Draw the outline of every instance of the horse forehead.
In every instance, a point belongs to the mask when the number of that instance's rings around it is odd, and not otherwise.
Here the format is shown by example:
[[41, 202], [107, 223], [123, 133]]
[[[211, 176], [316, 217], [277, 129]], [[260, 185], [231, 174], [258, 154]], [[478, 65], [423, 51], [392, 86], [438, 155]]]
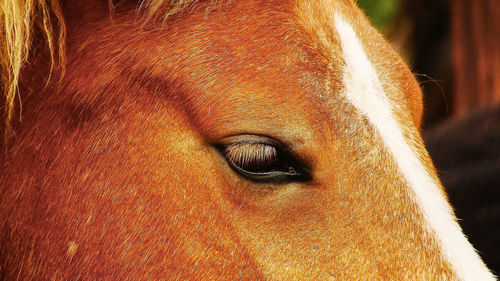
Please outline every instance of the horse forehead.
[[[362, 51], [376, 71], [377, 76], [392, 101], [405, 107], [408, 92], [419, 93], [420, 90], [408, 68], [403, 64], [385, 41], [370, 25], [362, 13], [352, 1], [324, 0], [314, 1], [295, 0], [281, 2], [270, 9], [275, 11], [252, 16], [255, 26], [260, 21], [266, 22], [255, 29], [246, 27], [241, 30], [241, 34], [236, 36], [249, 36], [249, 41], [239, 43], [248, 44], [248, 50], [240, 50], [247, 61], [265, 75], [263, 80], [269, 80], [266, 71], [280, 77], [283, 81], [292, 79], [294, 86], [299, 86], [298, 90], [309, 94], [335, 96], [344, 88], [342, 77], [346, 58], [344, 52], [335, 16], [348, 19], [347, 23], [356, 33], [358, 42], [362, 47]], [[235, 68], [229, 67], [232, 73]]]
[[[344, 62], [343, 53], [335, 25], [334, 15], [339, 14], [346, 18], [353, 19], [355, 30], [370, 29], [370, 25], [351, 1], [331, 1], [327, 0], [315, 1], [293, 0], [295, 1], [283, 1], [271, 6], [260, 4], [242, 8], [237, 5], [231, 8], [236, 12], [227, 18], [227, 12], [218, 13], [215, 23], [208, 23], [209, 27], [202, 27], [208, 34], [208, 38], [214, 38], [211, 43], [198, 40], [199, 29], [187, 33], [187, 40], [199, 49], [212, 54], [208, 60], [201, 56], [207, 64], [216, 63], [215, 69], [220, 73], [226, 71], [230, 73], [232, 77], [255, 75], [255, 81], [268, 81], [271, 75], [292, 87], [299, 88], [295, 90], [323, 95], [335, 95], [343, 87], [341, 79]], [[367, 46], [366, 50], [368, 55], [371, 59], [376, 57], [372, 46]], [[372, 41], [383, 41], [380, 36], [376, 36]], [[231, 20], [235, 17], [246, 18], [249, 20]], [[390, 72], [390, 69], [379, 68], [378, 71]], [[219, 28], [222, 22], [228, 28]], [[383, 81], [387, 75], [380, 76]], [[279, 87], [288, 86], [277, 83]], [[262, 13], [255, 12], [262, 8]], [[237, 68], [242, 71], [236, 73]], [[208, 80], [213, 77], [207, 75]], [[252, 13], [242, 17], [246, 13]], [[197, 53], [192, 55], [201, 55]]]
[[[178, 43], [169, 45], [173, 52], [179, 49], [179, 55], [188, 63], [173, 65], [176, 71], [181, 64], [187, 66], [175, 73], [184, 73], [185, 79], [192, 81], [203, 90], [203, 97], [196, 100], [209, 99], [214, 96], [225, 101], [226, 112], [236, 109], [232, 101], [246, 98], [257, 99], [261, 102], [286, 95], [294, 100], [298, 100], [310, 110], [316, 112], [303, 117], [315, 121], [318, 113], [328, 118], [320, 119], [328, 122], [312, 127], [322, 131], [329, 130], [343, 124], [348, 125], [359, 118], [348, 118], [359, 114], [355, 108], [350, 105], [342, 91], [346, 86], [344, 76], [346, 60], [335, 16], [349, 19], [349, 24], [357, 33], [367, 29], [377, 35], [351, 1], [309, 1], [297, 0], [292, 2], [284, 1], [275, 6], [251, 5], [240, 7], [242, 2], [236, 2], [227, 6], [231, 13], [223, 9], [213, 9], [216, 17], [208, 18], [206, 25], [200, 23], [191, 31], [181, 34], [175, 31], [171, 33], [181, 39], [172, 38]], [[385, 45], [380, 48], [385, 50], [374, 50], [373, 45], [358, 41], [362, 48], [363, 55], [375, 61], [376, 78], [380, 80], [384, 87], [392, 82], [391, 69], [377, 65], [377, 54], [391, 51]], [[392, 83], [389, 93], [390, 101], [400, 102], [404, 105], [395, 108], [405, 108], [403, 94], [404, 89], [399, 89], [397, 83]], [[200, 32], [206, 32], [210, 41], [198, 39]], [[338, 105], [348, 105], [343, 112], [350, 111], [340, 116]], [[188, 52], [181, 46], [188, 41], [193, 48]], [[247, 19], [230, 19], [253, 12]], [[384, 41], [378, 36], [371, 39], [371, 41]], [[356, 39], [365, 40], [364, 33]], [[264, 12], [259, 14], [254, 13], [260, 9]], [[264, 94], [251, 92], [256, 89]], [[223, 22], [228, 28], [220, 28]], [[356, 126], [368, 126], [365, 122]], [[235, 31], [238, 27], [242, 28], [239, 32]], [[403, 118], [409, 118], [406, 112]], [[252, 22], [252, 26], [245, 26]]]

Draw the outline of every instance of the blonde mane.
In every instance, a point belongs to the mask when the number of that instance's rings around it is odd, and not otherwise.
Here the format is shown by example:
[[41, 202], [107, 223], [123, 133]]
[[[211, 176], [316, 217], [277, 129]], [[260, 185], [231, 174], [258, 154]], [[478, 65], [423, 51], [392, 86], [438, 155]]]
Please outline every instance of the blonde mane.
[[[63, 14], [59, 0], [0, 0], [0, 62], [1, 90], [3, 117], [0, 123], [0, 128], [3, 127], [4, 141], [12, 134], [11, 123], [14, 111], [16, 96], [18, 96], [20, 75], [23, 68], [29, 58], [35, 31], [39, 31], [44, 38], [38, 38], [45, 42], [50, 55], [51, 63], [49, 78], [54, 67], [61, 67], [61, 75], [64, 75], [66, 27]], [[171, 15], [178, 13], [195, 4], [199, 0], [141, 0], [138, 9], [142, 11], [147, 19], [161, 15], [164, 21]], [[108, 0], [111, 14], [113, 10], [113, 0]], [[21, 106], [21, 101], [19, 97], [19, 106]]]

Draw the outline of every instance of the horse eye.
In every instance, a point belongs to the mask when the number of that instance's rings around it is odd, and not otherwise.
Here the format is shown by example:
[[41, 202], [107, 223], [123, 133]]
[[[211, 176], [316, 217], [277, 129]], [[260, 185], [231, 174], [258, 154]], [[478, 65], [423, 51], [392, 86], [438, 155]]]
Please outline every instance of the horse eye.
[[304, 165], [299, 162], [295, 157], [280, 144], [277, 141], [263, 137], [258, 137], [240, 136], [231, 140], [225, 144], [219, 145], [219, 150], [231, 166], [234, 171], [248, 179], [261, 182], [279, 182], [281, 183], [295, 181], [307, 181], [311, 178]]

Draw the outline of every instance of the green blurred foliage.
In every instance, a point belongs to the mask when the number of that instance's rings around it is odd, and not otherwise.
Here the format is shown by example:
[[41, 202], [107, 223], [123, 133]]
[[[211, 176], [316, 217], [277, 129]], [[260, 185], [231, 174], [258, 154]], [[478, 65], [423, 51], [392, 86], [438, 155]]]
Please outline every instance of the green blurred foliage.
[[360, 8], [364, 10], [366, 14], [370, 19], [373, 25], [377, 28], [384, 33], [387, 32], [394, 20], [398, 12], [402, 0], [358, 0], [356, 1]]

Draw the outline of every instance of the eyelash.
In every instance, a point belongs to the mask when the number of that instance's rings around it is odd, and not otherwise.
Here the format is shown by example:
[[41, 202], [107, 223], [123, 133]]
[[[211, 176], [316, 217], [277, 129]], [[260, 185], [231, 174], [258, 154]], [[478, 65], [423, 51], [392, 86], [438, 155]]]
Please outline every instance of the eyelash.
[[262, 168], [266, 166], [271, 164], [276, 161], [278, 156], [276, 148], [270, 145], [259, 143], [239, 143], [235, 144], [232, 144], [226, 147], [224, 151], [227, 158], [230, 161], [234, 164], [246, 170], [245, 168], [251, 169], [252, 167], [256, 169]]

